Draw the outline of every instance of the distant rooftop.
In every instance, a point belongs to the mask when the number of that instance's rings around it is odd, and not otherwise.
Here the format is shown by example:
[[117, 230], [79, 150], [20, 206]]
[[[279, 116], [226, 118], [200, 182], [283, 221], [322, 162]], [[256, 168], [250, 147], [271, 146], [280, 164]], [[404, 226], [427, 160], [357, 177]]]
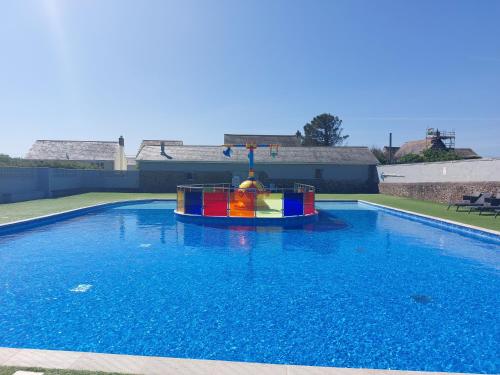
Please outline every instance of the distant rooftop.
[[85, 141], [63, 140], [37, 140], [32, 146], [26, 155], [26, 159], [41, 160], [59, 160], [90, 161], [97, 160], [99, 161], [114, 160], [119, 146], [118, 141]]
[[244, 144], [248, 143], [273, 144], [277, 144], [281, 146], [301, 146], [301, 140], [295, 135], [269, 135], [247, 134], [224, 134], [224, 144]]
[[[268, 148], [256, 148], [255, 153], [256, 163], [279, 163], [302, 164], [334, 164], [357, 165], [377, 165], [377, 160], [367, 147], [296, 147], [280, 147], [278, 155], [274, 158], [271, 156]], [[161, 155], [160, 150], [160, 146], [144, 146], [139, 152], [137, 156], [137, 161], [153, 161], [170, 163], [175, 162], [214, 162], [237, 163], [248, 163], [248, 150], [241, 148], [234, 148], [232, 158], [227, 158], [222, 154], [223, 148], [220, 146], [165, 146], [165, 152], [170, 158]]]
[[[434, 140], [424, 139], [422, 140], [409, 141], [405, 143], [395, 152], [394, 157], [397, 159], [409, 154], [422, 154], [425, 150], [430, 148], [437, 149], [446, 149], [446, 146], [439, 140]], [[467, 159], [478, 158], [481, 157], [470, 148], [453, 148], [454, 152], [461, 157]]]

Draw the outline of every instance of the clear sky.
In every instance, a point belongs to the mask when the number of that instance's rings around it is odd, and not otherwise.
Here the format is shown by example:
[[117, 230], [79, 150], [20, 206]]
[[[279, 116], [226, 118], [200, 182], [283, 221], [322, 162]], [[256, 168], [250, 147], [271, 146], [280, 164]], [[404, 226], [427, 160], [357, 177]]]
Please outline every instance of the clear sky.
[[471, 147], [484, 156], [500, 156], [500, 0], [445, 1], [433, 0], [302, 1], [288, 0], [139, 1], [115, 0], [0, 0], [0, 152], [23, 157], [35, 139], [115, 140], [120, 135], [125, 136], [127, 154], [134, 154], [141, 139], [180, 139], [189, 144], [218, 144], [223, 142], [223, 133], [267, 133], [292, 134], [318, 113], [329, 112], [342, 117], [350, 145], [384, 146], [391, 130], [396, 146], [407, 140], [424, 138], [426, 126], [457, 131], [457, 147]]

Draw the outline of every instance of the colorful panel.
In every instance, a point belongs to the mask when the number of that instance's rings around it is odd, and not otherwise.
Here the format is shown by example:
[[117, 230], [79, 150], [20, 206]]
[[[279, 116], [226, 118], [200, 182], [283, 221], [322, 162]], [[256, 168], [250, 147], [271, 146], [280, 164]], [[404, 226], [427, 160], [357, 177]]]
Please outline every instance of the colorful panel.
[[304, 214], [307, 215], [314, 214], [315, 212], [315, 193], [313, 192], [305, 192], [304, 195]]
[[202, 215], [202, 192], [200, 191], [186, 191], [184, 195], [185, 200], [184, 198], [185, 213], [187, 214], [198, 215]]
[[282, 217], [283, 215], [282, 211], [283, 207], [283, 193], [258, 193], [256, 201], [256, 217]]
[[255, 192], [243, 191], [238, 191], [238, 190], [230, 194], [230, 216], [237, 217], [255, 217]]
[[182, 190], [178, 190], [177, 193], [177, 206], [176, 211], [179, 213], [184, 213], [184, 191]]
[[304, 198], [303, 193], [285, 192], [284, 195], [284, 216], [292, 216], [303, 215], [303, 200]]
[[228, 193], [224, 192], [204, 192], [203, 200], [204, 204], [204, 208], [203, 215], [206, 216], [227, 216], [227, 205]]

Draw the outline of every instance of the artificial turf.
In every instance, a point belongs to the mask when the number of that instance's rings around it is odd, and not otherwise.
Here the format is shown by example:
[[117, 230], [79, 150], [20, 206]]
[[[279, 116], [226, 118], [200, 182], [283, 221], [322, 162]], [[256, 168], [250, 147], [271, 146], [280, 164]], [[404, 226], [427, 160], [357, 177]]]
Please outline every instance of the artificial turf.
[[[171, 193], [164, 194], [144, 193], [107, 193], [97, 192], [52, 199], [43, 199], [7, 204], [0, 204], [0, 224], [49, 214], [102, 203], [135, 199], [175, 199], [175, 194]], [[493, 215], [481, 215], [477, 213], [457, 212], [453, 209], [447, 210], [447, 205], [433, 202], [391, 196], [380, 194], [316, 194], [317, 201], [326, 200], [363, 200], [405, 210], [446, 219], [462, 223], [495, 230], [500, 231], [500, 217], [495, 219]]]

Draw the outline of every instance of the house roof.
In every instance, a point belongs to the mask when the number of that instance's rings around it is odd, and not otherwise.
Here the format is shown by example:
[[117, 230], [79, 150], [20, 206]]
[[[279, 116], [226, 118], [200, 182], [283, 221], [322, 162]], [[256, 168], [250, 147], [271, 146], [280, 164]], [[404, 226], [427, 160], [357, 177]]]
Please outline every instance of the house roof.
[[480, 157], [480, 155], [479, 155], [470, 148], [455, 148], [454, 150], [456, 154], [462, 158], [467, 159], [481, 158]]
[[240, 134], [224, 134], [224, 144], [244, 144], [248, 143], [267, 144], [277, 144], [281, 146], [301, 146], [301, 142], [299, 138], [295, 135], [274, 135]]
[[163, 142], [165, 146], [181, 146], [183, 145], [183, 141], [179, 140], [142, 140], [142, 141], [137, 152], [137, 156], [141, 152], [142, 148], [146, 146], [160, 146], [162, 142]]
[[[409, 141], [402, 145], [394, 155], [396, 159], [400, 158], [408, 154], [420, 154], [433, 145], [431, 140], [427, 140], [423, 140]], [[454, 150], [456, 154], [465, 159], [470, 158], [477, 158], [481, 157], [470, 148], [455, 148]], [[441, 145], [445, 148], [444, 144]]]
[[86, 161], [98, 160], [99, 161], [114, 160], [119, 146], [118, 142], [108, 141], [79, 141], [57, 140], [37, 140], [32, 146], [26, 155], [26, 159], [45, 160], [63, 160]]
[[176, 146], [181, 146], [183, 145], [183, 141], [179, 140], [142, 140], [140, 147], [141, 146], [161, 146], [159, 145], [163, 142], [165, 145]]
[[[271, 155], [268, 148], [256, 148], [255, 153], [256, 163], [278, 163], [301, 164], [334, 164], [357, 165], [375, 165], [379, 162], [367, 147], [301, 147], [280, 147], [278, 154], [274, 159]], [[171, 159], [161, 155], [159, 146], [144, 146], [137, 156], [137, 161], [171, 162], [201, 162], [248, 163], [248, 150], [241, 148], [233, 148], [233, 153], [231, 158], [225, 157], [222, 152], [223, 148], [219, 146], [165, 146], [165, 152]]]
[[424, 139], [424, 140], [409, 141], [405, 143], [397, 150], [395, 154], [395, 158], [400, 158], [408, 154], [420, 154], [424, 151], [430, 146], [430, 142]]

